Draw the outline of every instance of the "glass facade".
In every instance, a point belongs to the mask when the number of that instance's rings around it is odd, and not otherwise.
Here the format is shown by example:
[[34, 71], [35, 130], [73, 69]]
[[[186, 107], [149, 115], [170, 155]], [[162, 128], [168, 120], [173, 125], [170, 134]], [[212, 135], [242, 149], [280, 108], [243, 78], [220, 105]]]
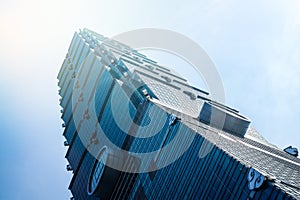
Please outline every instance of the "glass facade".
[[[85, 29], [74, 35], [68, 52], [58, 75], [61, 99], [60, 104], [63, 108], [62, 117], [65, 128], [63, 134], [69, 145], [66, 156], [73, 172], [73, 177], [69, 186], [74, 199], [84, 200], [89, 199], [235, 199], [300, 199], [300, 159], [291, 156], [265, 142], [255, 141], [246, 136], [255, 130], [246, 126], [242, 129], [247, 134], [238, 135], [226, 130], [219, 129], [207, 123], [200, 122], [201, 117], [209, 115], [200, 107], [205, 104], [205, 97], [208, 93], [188, 85], [185, 79], [173, 74], [172, 70], [161, 66], [127, 46], [106, 38], [89, 30]], [[119, 162], [126, 157], [115, 158], [108, 147], [100, 147], [98, 157], [93, 154], [78, 133], [82, 127], [75, 123], [74, 112], [80, 102], [86, 103], [90, 106], [94, 106], [98, 123], [108, 139], [118, 148], [140, 155], [144, 154], [149, 156], [128, 159], [124, 165], [128, 169], [132, 168], [149, 169], [140, 173], [132, 173], [111, 168], [107, 163], [112, 162]], [[265, 179], [262, 186], [254, 189], [249, 189], [249, 173], [252, 168]], [[79, 93], [74, 102], [74, 89], [90, 90], [92, 95], [87, 97]], [[102, 137], [88, 139], [94, 143], [101, 142]], [[226, 108], [232, 117], [237, 112]], [[91, 130], [86, 128], [86, 136], [88, 138]], [[95, 77], [96, 82], [89, 82], [91, 76]], [[194, 118], [189, 115], [196, 113], [199, 117]], [[95, 105], [90, 105], [91, 99], [95, 100]], [[90, 120], [86, 116], [81, 120]], [[114, 56], [120, 55], [119, 60]], [[195, 98], [202, 94], [202, 98]], [[226, 125], [230, 126], [229, 120]]]

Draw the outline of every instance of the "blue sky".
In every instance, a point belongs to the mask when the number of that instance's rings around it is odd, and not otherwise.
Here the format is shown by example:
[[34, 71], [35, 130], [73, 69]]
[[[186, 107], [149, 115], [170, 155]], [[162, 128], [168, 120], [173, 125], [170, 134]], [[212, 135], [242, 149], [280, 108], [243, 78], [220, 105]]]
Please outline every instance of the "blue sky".
[[[86, 27], [110, 37], [122, 32], [134, 29], [151, 27], [169, 29], [188, 36], [203, 47], [214, 62], [222, 78], [225, 89], [227, 104], [238, 109], [252, 120], [254, 127], [267, 139], [281, 148], [291, 144], [300, 147], [299, 124], [300, 109], [298, 105], [300, 93], [300, 28], [300, 4], [298, 0], [276, 1], [272, 0], [256, 1], [221, 0], [175, 1], [140, 1], [136, 0], [120, 1], [113, 0], [107, 1], [62, 1], [54, 0], [44, 1], [32, 0], [24, 1], [13, 0], [0, 2], [0, 87], [1, 91], [0, 106], [0, 123], [1, 127], [0, 154], [1, 163], [0, 168], [0, 199], [67, 199], [71, 196], [67, 189], [71, 176], [65, 169], [66, 162], [64, 158], [66, 149], [63, 145], [63, 141], [58, 101], [56, 76], [61, 65], [74, 32], [80, 28]], [[158, 56], [163, 64], [175, 65], [178, 69], [181, 62], [175, 63], [163, 56]], [[198, 77], [192, 77], [192, 84], [199, 84]], [[186, 71], [187, 77], [193, 71]]]

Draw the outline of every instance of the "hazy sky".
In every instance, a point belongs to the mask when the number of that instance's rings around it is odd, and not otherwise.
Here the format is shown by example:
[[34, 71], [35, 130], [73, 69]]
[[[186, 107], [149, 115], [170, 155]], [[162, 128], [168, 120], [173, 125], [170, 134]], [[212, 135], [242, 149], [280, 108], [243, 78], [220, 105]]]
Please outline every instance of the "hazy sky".
[[[33, 0], [21, 1], [12, 0], [0, 2], [0, 93], [0, 122], [1, 128], [0, 153], [0, 199], [36, 199], [51, 200], [67, 199], [71, 196], [67, 189], [71, 176], [65, 169], [66, 162], [64, 158], [66, 151], [63, 141], [57, 90], [58, 90], [56, 77], [75, 30], [85, 27], [110, 37], [122, 32], [134, 29], [151, 27], [169, 29], [188, 36], [203, 47], [214, 62], [222, 78], [225, 89], [227, 104], [238, 109], [252, 120], [252, 124], [267, 139], [281, 148], [291, 145], [300, 147], [300, 140], [298, 127], [300, 111], [299, 103], [300, 89], [300, 81], [298, 77], [300, 73], [300, 0], [277, 1], [273, 0], [244, 0], [232, 0], [162, 1], [157, 0], [147, 1], [135, 0], [83, 1]], [[166, 57], [161, 64], [175, 64]], [[192, 83], [198, 84], [197, 77], [193, 77]]]

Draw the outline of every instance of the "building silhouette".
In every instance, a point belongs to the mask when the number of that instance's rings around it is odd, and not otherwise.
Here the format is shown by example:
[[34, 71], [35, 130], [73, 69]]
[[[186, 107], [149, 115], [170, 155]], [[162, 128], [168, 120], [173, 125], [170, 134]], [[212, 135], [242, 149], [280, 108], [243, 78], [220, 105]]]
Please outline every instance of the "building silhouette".
[[[211, 99], [209, 93], [189, 85], [187, 80], [172, 70], [159, 64], [126, 45], [105, 37], [85, 28], [74, 34], [71, 44], [58, 76], [60, 100], [64, 131], [63, 135], [66, 139], [64, 145], [69, 147], [65, 156], [69, 163], [66, 169], [74, 174], [69, 187], [73, 195], [72, 199], [86, 200], [91, 199], [215, 199], [300, 199], [300, 161], [297, 157], [296, 149], [284, 151], [269, 143], [251, 126], [250, 121], [236, 110]], [[98, 126], [93, 121], [96, 115]], [[110, 141], [110, 145], [105, 143], [106, 139]], [[99, 134], [99, 126], [103, 134]], [[117, 149], [123, 150], [116, 154]]]

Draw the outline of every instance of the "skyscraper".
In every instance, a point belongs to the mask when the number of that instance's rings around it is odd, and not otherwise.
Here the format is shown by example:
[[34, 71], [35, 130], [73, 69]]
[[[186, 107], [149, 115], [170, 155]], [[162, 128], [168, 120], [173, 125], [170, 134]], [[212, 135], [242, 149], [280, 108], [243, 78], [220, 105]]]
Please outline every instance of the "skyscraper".
[[207, 92], [189, 85], [187, 80], [169, 68], [161, 65], [126, 45], [98, 34], [85, 28], [82, 32], [75, 33], [61, 69], [58, 75], [61, 99], [63, 125], [64, 129], [65, 145], [69, 146], [66, 156], [69, 163], [66, 169], [73, 172], [73, 177], [69, 186], [74, 199], [300, 199], [300, 161], [292, 151], [284, 151], [269, 143], [251, 126], [250, 121], [236, 110], [213, 100]]

